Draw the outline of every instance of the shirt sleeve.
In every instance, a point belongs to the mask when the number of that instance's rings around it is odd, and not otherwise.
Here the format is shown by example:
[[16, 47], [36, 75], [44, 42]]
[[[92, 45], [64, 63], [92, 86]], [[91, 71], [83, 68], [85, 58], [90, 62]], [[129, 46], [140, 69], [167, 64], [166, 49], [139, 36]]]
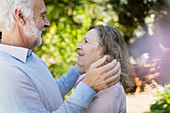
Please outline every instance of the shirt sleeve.
[[0, 113], [84, 113], [92, 99], [95, 96], [96, 92], [86, 84], [82, 82], [78, 85], [76, 89], [69, 98], [65, 100], [63, 104], [57, 109], [53, 111], [49, 111], [45, 108], [41, 99], [37, 91], [34, 86], [29, 79], [24, 76], [20, 76], [24, 73], [14, 67], [9, 67], [8, 70], [5, 70], [1, 69], [0, 78]]
[[71, 66], [70, 70], [66, 71], [68, 72], [62, 76], [58, 79], [56, 81], [57, 84], [61, 93], [62, 97], [64, 97], [74, 86], [76, 82], [80, 75], [73, 66], [72, 68]]

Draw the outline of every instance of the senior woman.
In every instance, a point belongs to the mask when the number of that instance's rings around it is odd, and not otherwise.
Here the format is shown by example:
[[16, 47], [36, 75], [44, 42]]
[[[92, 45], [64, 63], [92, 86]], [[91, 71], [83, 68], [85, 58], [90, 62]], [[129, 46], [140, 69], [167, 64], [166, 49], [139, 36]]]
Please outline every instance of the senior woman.
[[[111, 59], [116, 59], [118, 60], [121, 67], [121, 71], [120, 81], [114, 85], [109, 88], [99, 91], [95, 96], [95, 97], [89, 106], [88, 110], [87, 108], [87, 113], [126, 113], [126, 98], [124, 88], [126, 89], [132, 86], [133, 84], [130, 80], [129, 78], [130, 70], [128, 63], [128, 56], [127, 47], [123, 37], [118, 29], [115, 28], [110, 26], [96, 25], [92, 25], [88, 30], [81, 43], [77, 45], [76, 49], [78, 50], [78, 60], [77, 64], [82, 67], [87, 72], [91, 64], [97, 60], [105, 55], [109, 56], [108, 57], [108, 61], [105, 63], [107, 63], [113, 60]], [[85, 74], [78, 79], [75, 88], [78, 83], [84, 79], [85, 75]]]

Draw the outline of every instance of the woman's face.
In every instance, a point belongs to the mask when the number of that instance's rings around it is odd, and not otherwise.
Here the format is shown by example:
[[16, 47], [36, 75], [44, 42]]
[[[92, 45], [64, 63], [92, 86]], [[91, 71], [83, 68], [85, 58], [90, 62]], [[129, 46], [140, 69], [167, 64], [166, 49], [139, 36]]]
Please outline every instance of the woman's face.
[[99, 59], [102, 53], [102, 47], [98, 45], [100, 44], [98, 42], [99, 38], [100, 38], [96, 29], [91, 29], [91, 30], [87, 32], [83, 39], [81, 43], [77, 45], [76, 49], [78, 50], [78, 60], [77, 64], [82, 67], [87, 71], [91, 64]]

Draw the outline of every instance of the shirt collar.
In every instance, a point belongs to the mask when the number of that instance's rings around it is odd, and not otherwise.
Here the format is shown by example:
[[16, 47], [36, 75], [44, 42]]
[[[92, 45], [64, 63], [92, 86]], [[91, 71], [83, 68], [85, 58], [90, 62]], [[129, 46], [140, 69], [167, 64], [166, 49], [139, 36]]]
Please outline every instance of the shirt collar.
[[2, 44], [0, 44], [0, 51], [2, 51], [9, 54], [10, 55], [25, 63], [26, 62], [26, 58], [32, 54], [32, 50], [30, 50], [26, 48], [14, 46]]

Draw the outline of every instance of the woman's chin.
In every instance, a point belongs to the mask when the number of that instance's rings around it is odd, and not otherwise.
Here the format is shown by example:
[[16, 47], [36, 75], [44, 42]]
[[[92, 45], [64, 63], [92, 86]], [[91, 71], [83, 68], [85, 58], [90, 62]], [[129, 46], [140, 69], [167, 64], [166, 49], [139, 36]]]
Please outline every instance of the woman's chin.
[[78, 62], [77, 61], [77, 65], [84, 69], [85, 71], [86, 72], [87, 72], [90, 66], [87, 66], [82, 64]]

